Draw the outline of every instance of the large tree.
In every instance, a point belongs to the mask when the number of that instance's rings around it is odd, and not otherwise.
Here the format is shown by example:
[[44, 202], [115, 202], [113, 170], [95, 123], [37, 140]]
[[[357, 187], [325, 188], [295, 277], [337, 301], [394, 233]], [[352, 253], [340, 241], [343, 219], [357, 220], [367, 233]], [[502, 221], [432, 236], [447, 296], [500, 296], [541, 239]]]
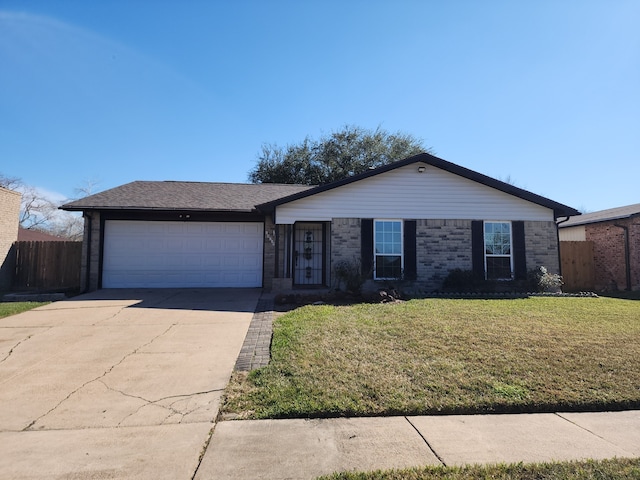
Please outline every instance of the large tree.
[[422, 152], [431, 151], [412, 135], [398, 132], [393, 134], [379, 128], [375, 130], [368, 130], [360, 127], [348, 125], [339, 130], [315, 140], [308, 137], [298, 144], [281, 147], [270, 144], [263, 145], [255, 167], [249, 174], [249, 180], [253, 183], [274, 183], [320, 185], [361, 173], [373, 168], [388, 164]]

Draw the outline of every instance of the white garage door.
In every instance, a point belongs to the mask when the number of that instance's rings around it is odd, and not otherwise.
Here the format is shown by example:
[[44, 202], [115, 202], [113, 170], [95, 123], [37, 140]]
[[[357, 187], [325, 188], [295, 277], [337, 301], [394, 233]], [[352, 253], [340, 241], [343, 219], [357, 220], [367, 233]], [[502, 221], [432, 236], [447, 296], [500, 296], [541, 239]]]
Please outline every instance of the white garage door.
[[262, 283], [263, 239], [263, 224], [252, 222], [241, 223], [231, 222], [203, 222], [125, 221], [107, 220], [105, 226], [102, 287], [107, 288], [131, 288], [142, 287], [169, 288], [192, 287], [260, 287]]

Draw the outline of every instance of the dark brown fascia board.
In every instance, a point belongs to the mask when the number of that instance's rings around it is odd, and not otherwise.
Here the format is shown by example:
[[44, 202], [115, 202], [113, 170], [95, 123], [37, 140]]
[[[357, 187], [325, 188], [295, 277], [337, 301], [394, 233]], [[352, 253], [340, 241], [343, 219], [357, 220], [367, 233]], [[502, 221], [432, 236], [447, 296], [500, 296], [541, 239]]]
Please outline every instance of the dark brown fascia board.
[[264, 214], [260, 212], [248, 212], [210, 211], [158, 210], [154, 211], [146, 210], [140, 210], [136, 211], [128, 210], [102, 210], [100, 213], [102, 219], [107, 220], [168, 221], [207, 222], [214, 222], [218, 221], [231, 222], [249, 221], [254, 222], [259, 222], [264, 221]]
[[580, 212], [573, 208], [536, 194], [466, 168], [427, 153], [422, 153], [403, 160], [396, 162], [350, 177], [323, 185], [256, 206], [260, 210], [271, 214], [277, 206], [333, 189], [345, 185], [415, 163], [425, 163], [496, 189], [547, 208], [553, 209], [555, 218], [580, 215]]
[[250, 210], [248, 209], [220, 209], [176, 208], [154, 207], [113, 207], [97, 206], [75, 207], [70, 207], [66, 205], [61, 205], [58, 209], [69, 211], [76, 211], [80, 212], [89, 211], [110, 211], [119, 212], [123, 211], [134, 212], [195, 212], [204, 213], [208, 212], [217, 213], [263, 213], [255, 208]]

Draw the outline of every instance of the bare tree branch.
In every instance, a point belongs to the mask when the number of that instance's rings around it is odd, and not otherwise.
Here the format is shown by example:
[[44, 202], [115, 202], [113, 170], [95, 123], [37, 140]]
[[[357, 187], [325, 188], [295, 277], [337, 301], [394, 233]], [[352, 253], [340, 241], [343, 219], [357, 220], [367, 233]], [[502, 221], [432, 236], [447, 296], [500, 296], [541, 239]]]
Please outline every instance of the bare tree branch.
[[24, 185], [21, 179], [17, 177], [12, 177], [6, 176], [0, 172], [0, 186], [9, 190], [17, 190]]
[[[27, 185], [20, 178], [6, 176], [0, 172], [0, 186], [15, 191], [20, 192], [22, 196], [19, 223], [22, 228], [43, 231], [58, 236], [75, 240], [81, 240], [83, 235], [84, 222], [81, 216], [76, 213], [62, 211], [58, 209], [59, 204], [49, 198], [35, 187]], [[91, 194], [93, 189], [97, 186], [98, 182], [94, 180], [88, 180], [84, 186], [75, 189], [76, 193], [80, 193], [84, 196]]]

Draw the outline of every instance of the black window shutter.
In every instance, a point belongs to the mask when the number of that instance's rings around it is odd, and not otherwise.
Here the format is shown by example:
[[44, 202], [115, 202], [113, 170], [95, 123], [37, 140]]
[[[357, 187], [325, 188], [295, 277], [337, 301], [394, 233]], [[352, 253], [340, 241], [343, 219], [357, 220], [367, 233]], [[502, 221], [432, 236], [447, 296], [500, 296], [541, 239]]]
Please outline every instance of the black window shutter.
[[522, 221], [513, 221], [512, 224], [513, 251], [514, 257], [514, 276], [516, 280], [523, 280], [527, 278], [526, 259], [526, 250], [525, 241], [524, 222]]
[[484, 252], [485, 248], [484, 243], [484, 232], [483, 221], [479, 220], [474, 220], [471, 225], [472, 229], [472, 269], [475, 278], [485, 280], [484, 257]]
[[361, 265], [362, 273], [365, 278], [373, 278], [373, 264], [374, 257], [373, 247], [374, 249], [373, 240], [373, 219], [361, 219]]
[[408, 280], [416, 280], [417, 276], [417, 263], [416, 240], [416, 220], [404, 220], [404, 278]]

